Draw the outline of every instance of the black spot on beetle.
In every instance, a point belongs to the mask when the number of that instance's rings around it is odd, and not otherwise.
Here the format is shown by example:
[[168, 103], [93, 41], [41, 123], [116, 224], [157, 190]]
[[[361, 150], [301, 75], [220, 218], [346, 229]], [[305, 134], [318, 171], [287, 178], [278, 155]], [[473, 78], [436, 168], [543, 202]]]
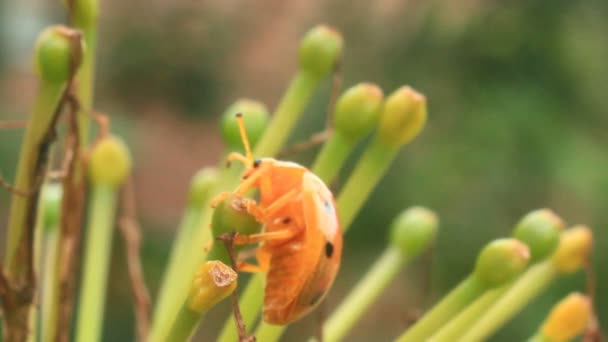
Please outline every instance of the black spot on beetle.
[[259, 167], [261, 163], [261, 159], [256, 159], [255, 161], [254, 159], [253, 166], [255, 168]]
[[334, 249], [334, 247], [332, 243], [328, 241], [325, 246], [325, 253], [328, 258], [330, 258], [332, 256]]
[[320, 291], [313, 297], [310, 303], [311, 306], [315, 305], [321, 299], [325, 293], [325, 291]]
[[287, 224], [291, 223], [291, 218], [289, 217], [285, 217], [282, 222], [287, 225]]

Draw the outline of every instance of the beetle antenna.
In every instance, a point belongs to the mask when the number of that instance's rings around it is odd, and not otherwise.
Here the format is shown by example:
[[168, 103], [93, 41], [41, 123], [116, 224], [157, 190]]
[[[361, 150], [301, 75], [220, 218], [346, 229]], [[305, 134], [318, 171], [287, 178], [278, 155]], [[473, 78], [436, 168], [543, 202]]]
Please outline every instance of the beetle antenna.
[[249, 164], [248, 166], [254, 165], [253, 164], [253, 159], [250, 146], [246, 132], [245, 127], [244, 121], [242, 113], [237, 113], [236, 116], [242, 141], [245, 148], [246, 154], [246, 158]]

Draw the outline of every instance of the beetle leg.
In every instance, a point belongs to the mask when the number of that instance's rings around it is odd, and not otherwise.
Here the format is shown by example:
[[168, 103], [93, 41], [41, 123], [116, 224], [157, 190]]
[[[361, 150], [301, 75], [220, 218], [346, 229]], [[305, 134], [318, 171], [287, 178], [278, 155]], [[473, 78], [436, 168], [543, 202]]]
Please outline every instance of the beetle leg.
[[239, 153], [235, 152], [232, 152], [228, 154], [227, 159], [227, 164], [229, 165], [235, 160], [237, 160], [243, 163], [246, 167], [250, 167], [251, 165], [251, 161], [249, 160], [243, 155]]
[[234, 241], [235, 245], [253, 244], [265, 241], [272, 240], [281, 240], [288, 239], [296, 235], [297, 231], [294, 229], [283, 229], [280, 230], [255, 234], [245, 235], [247, 234], [236, 234]]
[[239, 261], [237, 264], [237, 270], [247, 272], [253, 273], [268, 272], [270, 265], [271, 254], [266, 250], [262, 247], [256, 249], [256, 258], [258, 262], [258, 266], [244, 261]]

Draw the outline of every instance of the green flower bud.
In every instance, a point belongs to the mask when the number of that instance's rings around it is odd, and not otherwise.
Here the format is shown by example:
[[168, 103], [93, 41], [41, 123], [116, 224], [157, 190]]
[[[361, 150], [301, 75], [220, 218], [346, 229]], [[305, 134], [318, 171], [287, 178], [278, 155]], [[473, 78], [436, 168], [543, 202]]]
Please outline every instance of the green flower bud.
[[414, 257], [420, 254], [435, 239], [437, 231], [438, 221], [437, 215], [432, 211], [426, 208], [420, 207], [412, 207], [399, 214], [392, 224], [390, 234], [390, 241], [391, 245], [399, 249], [406, 255], [410, 257]]
[[340, 97], [336, 103], [334, 114], [335, 123], [334, 124], [335, 128], [351, 141], [356, 141], [364, 137], [377, 123], [382, 107], [383, 98], [384, 96], [382, 91], [377, 85], [368, 83], [360, 83], [346, 90]]
[[542, 335], [550, 341], [558, 342], [565, 341], [569, 341], [582, 334], [590, 321], [592, 317], [592, 307], [590, 298], [579, 293], [572, 293], [555, 305], [541, 327]]
[[593, 234], [590, 228], [580, 225], [564, 231], [561, 235], [559, 244], [557, 249], [552, 256], [552, 262], [561, 273], [571, 273], [576, 271], [583, 267], [585, 263], [588, 259], [592, 249], [593, 241]]
[[477, 258], [474, 274], [487, 286], [491, 288], [502, 285], [518, 276], [527, 266], [530, 259], [530, 253], [528, 248], [525, 244], [515, 239], [506, 238], [495, 240], [486, 245]]
[[98, 16], [98, 0], [64, 0], [66, 7], [68, 7], [74, 22], [78, 27], [90, 27], [96, 24]]
[[241, 138], [238, 123], [235, 115], [242, 112], [246, 133], [252, 148], [254, 148], [261, 137], [269, 122], [269, 114], [265, 105], [260, 102], [248, 99], [240, 99], [230, 106], [225, 112], [222, 117], [221, 124], [221, 129], [223, 138], [228, 148], [232, 150], [244, 151], [244, 147]]
[[63, 188], [61, 183], [50, 182], [44, 184], [41, 194], [42, 223], [45, 229], [55, 229], [59, 222], [61, 208], [61, 204], [63, 192]]
[[299, 51], [299, 63], [301, 69], [321, 78], [330, 73], [338, 61], [342, 54], [343, 46], [343, 40], [341, 34], [333, 28], [323, 25], [318, 25], [312, 29], [305, 35], [300, 44]]
[[212, 216], [212, 220], [211, 224], [214, 236], [216, 237], [229, 232], [235, 231], [242, 234], [251, 234], [259, 232], [261, 224], [255, 220], [255, 218], [247, 212], [244, 206], [244, 201], [249, 200], [247, 199], [234, 195], [229, 197], [217, 205]]
[[94, 145], [90, 156], [89, 165], [89, 176], [91, 181], [94, 185], [101, 184], [117, 187], [124, 183], [131, 170], [131, 158], [127, 147], [120, 138], [113, 136], [107, 136]]
[[551, 255], [556, 248], [559, 242], [561, 230], [565, 227], [561, 218], [552, 211], [547, 209], [541, 209], [529, 213], [522, 218], [517, 225], [513, 233], [513, 237], [526, 244], [530, 250], [531, 257], [530, 262], [535, 263]]
[[82, 51], [82, 44], [81, 36], [79, 32], [64, 26], [56, 25], [45, 29], [40, 35], [36, 44], [36, 69], [40, 77], [45, 81], [53, 83], [58, 83], [67, 81], [73, 69], [77, 67], [80, 63], [80, 58]]
[[194, 277], [188, 300], [188, 307], [192, 310], [199, 313], [204, 313], [231, 294], [237, 288], [237, 273], [230, 267], [219, 261], [208, 261], [199, 268]]
[[392, 146], [400, 146], [405, 144], [412, 140], [422, 129], [426, 122], [427, 113], [425, 96], [417, 92], [409, 86], [403, 86], [395, 91], [386, 99], [380, 119], [378, 131], [379, 137], [384, 144]]
[[189, 206], [196, 208], [199, 208], [203, 206], [205, 201], [210, 197], [213, 188], [217, 181], [218, 177], [218, 173], [216, 169], [211, 167], [207, 167], [198, 171], [193, 177], [190, 185], [189, 196]]

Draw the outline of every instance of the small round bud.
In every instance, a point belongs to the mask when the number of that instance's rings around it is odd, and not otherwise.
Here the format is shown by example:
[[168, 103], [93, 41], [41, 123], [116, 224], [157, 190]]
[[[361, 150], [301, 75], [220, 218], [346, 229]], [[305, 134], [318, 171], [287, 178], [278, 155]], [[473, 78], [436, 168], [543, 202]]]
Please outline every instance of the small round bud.
[[202, 207], [204, 203], [209, 197], [213, 188], [217, 181], [218, 177], [218, 173], [216, 169], [211, 167], [207, 167], [198, 171], [193, 177], [191, 181], [189, 192], [189, 206], [197, 208]]
[[486, 245], [477, 258], [474, 274], [487, 286], [491, 288], [502, 285], [518, 276], [527, 266], [530, 259], [530, 255], [528, 247], [519, 241], [515, 239], [504, 238], [495, 240]]
[[80, 57], [82, 46], [81, 36], [79, 32], [61, 25], [56, 25], [45, 29], [40, 35], [36, 44], [36, 69], [43, 80], [52, 83], [58, 83], [67, 81], [70, 76], [72, 69], [80, 63]]
[[237, 273], [230, 267], [219, 261], [208, 261], [199, 268], [194, 277], [188, 301], [188, 307], [195, 312], [204, 313], [231, 294], [237, 288]]
[[580, 225], [564, 231], [561, 235], [560, 241], [556, 251], [555, 252], [552, 257], [553, 264], [563, 273], [569, 273], [574, 272], [580, 269], [588, 259], [592, 247], [593, 237], [592, 231], [588, 227]]
[[117, 187], [124, 183], [131, 170], [131, 158], [127, 147], [121, 139], [115, 136], [107, 136], [94, 145], [90, 156], [89, 165], [89, 174], [91, 182], [95, 185], [100, 185], [102, 184]]
[[426, 208], [420, 207], [414, 207], [406, 210], [397, 216], [392, 224], [390, 234], [390, 241], [391, 245], [398, 248], [406, 255], [410, 257], [414, 257], [420, 254], [435, 239], [438, 225], [438, 219], [436, 214], [432, 211]]
[[350, 88], [343, 93], [337, 101], [334, 112], [335, 124], [335, 129], [352, 141], [356, 141], [364, 137], [377, 123], [380, 113], [384, 96], [382, 91], [377, 85], [368, 83], [360, 83]]
[[555, 305], [547, 318], [544, 322], [541, 329], [542, 335], [552, 341], [558, 342], [565, 341], [569, 341], [582, 333], [585, 329], [591, 317], [591, 303], [588, 297], [578, 293], [572, 293]]
[[532, 263], [542, 260], [549, 256], [553, 253], [559, 242], [560, 234], [564, 227], [563, 220], [552, 211], [547, 209], [541, 209], [529, 213], [522, 218], [517, 225], [513, 233], [513, 237], [526, 244], [530, 250], [531, 258]]
[[426, 122], [427, 113], [425, 96], [417, 92], [409, 86], [404, 86], [394, 91], [386, 100], [380, 118], [378, 132], [380, 140], [387, 145], [397, 147], [405, 144], [412, 140], [422, 129]]
[[225, 112], [222, 117], [221, 124], [221, 129], [223, 138], [228, 148], [232, 150], [244, 151], [244, 149], [240, 134], [238, 123], [236, 119], [236, 114], [242, 113], [246, 132], [250, 143], [253, 148], [261, 137], [269, 122], [269, 114], [265, 105], [260, 102], [248, 99], [240, 99], [230, 106]]
[[318, 25], [310, 30], [301, 41], [299, 49], [299, 60], [300, 68], [320, 78], [324, 77], [331, 71], [338, 61], [342, 53], [343, 47], [343, 40], [341, 34], [331, 27], [323, 25]]
[[259, 232], [261, 228], [261, 223], [257, 222], [254, 217], [247, 212], [244, 203], [250, 199], [232, 195], [217, 205], [213, 213], [211, 225], [213, 232], [213, 236], [217, 237], [225, 233], [235, 231], [242, 234], [251, 234]]
[[42, 222], [44, 229], [55, 229], [59, 222], [61, 210], [61, 204], [63, 192], [62, 183], [50, 182], [44, 184], [41, 192], [41, 196]]

